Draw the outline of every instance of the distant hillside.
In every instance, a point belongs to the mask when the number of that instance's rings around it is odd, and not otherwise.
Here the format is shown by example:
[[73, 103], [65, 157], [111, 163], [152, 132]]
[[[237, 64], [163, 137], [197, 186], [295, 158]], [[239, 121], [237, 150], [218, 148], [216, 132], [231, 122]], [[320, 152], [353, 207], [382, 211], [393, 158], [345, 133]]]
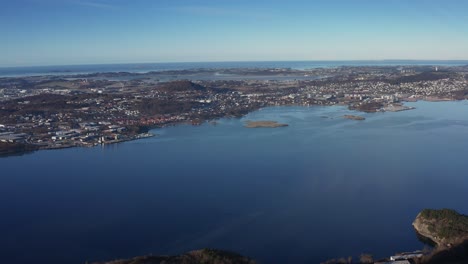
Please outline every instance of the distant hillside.
[[174, 256], [150, 256], [136, 257], [131, 259], [123, 260], [118, 260], [106, 262], [97, 262], [93, 264], [201, 264], [199, 263], [208, 264], [255, 264], [256, 262], [248, 258], [235, 253], [225, 251], [210, 249], [203, 249], [189, 252], [185, 254]]
[[205, 91], [207, 88], [201, 85], [193, 83], [193, 82], [186, 80], [183, 80], [179, 81], [174, 81], [160, 84], [157, 88], [158, 88], [158, 90], [170, 92], [171, 91]]
[[424, 81], [433, 81], [438, 80], [445, 79], [449, 78], [453, 76], [453, 73], [447, 72], [424, 72], [413, 75], [405, 76], [398, 76], [397, 78], [388, 80], [389, 83], [393, 84], [408, 83]]

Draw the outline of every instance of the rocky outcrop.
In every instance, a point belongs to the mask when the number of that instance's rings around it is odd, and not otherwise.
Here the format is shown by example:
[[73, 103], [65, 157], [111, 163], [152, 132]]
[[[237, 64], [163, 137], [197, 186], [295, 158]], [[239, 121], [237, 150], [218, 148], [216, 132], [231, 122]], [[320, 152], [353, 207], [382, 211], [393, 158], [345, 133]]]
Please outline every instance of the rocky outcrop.
[[351, 115], [344, 115], [343, 118], [348, 119], [354, 120], [358, 120], [360, 121], [365, 120], [365, 118], [361, 116]]
[[426, 209], [419, 213], [413, 223], [413, 226], [418, 234], [433, 241], [439, 246], [449, 246], [460, 243], [464, 240], [468, 238], [468, 216], [460, 214], [453, 210], [448, 209], [434, 210]]

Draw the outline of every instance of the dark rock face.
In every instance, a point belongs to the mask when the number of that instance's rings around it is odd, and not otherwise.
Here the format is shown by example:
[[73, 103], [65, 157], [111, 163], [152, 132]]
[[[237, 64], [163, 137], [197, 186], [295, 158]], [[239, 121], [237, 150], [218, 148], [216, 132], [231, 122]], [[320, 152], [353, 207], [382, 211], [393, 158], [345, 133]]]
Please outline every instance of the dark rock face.
[[464, 264], [468, 263], [468, 240], [465, 241], [449, 248], [445, 248], [437, 250], [423, 261], [422, 263], [427, 264]]

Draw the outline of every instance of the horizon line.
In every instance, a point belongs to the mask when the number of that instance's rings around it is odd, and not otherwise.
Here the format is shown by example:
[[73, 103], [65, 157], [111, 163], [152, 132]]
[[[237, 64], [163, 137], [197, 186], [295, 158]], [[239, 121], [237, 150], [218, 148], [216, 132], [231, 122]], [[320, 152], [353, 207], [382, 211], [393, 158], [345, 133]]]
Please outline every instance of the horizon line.
[[347, 59], [343, 60], [239, 60], [205, 61], [174, 61], [152, 62], [123, 62], [101, 63], [88, 63], [66, 64], [36, 64], [30, 65], [8, 66], [0, 66], [0, 68], [17, 68], [40, 67], [54, 67], [77, 66], [87, 66], [110, 65], [121, 65], [144, 64], [173, 64], [196, 63], [251, 63], [258, 62], [256, 63], [267, 62], [388, 62], [410, 62], [414, 61], [427, 62], [431, 61], [438, 62], [468, 62], [468, 59]]

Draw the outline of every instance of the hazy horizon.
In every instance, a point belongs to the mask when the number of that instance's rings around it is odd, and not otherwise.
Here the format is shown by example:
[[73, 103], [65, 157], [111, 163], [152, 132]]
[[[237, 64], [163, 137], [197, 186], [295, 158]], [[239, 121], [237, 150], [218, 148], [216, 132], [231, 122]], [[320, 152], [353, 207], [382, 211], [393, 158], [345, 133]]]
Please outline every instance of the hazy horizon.
[[6, 38], [0, 44], [0, 67], [145, 63], [253, 61], [335, 61], [378, 60], [468, 60], [468, 30], [465, 26], [468, 20], [464, 13], [468, 3], [461, 1], [396, 1], [386, 2], [365, 0], [351, 1], [336, 0], [330, 1], [271, 1], [267, 2], [242, 0], [231, 3], [209, 0], [154, 1], [144, 0], [133, 2], [118, 0], [21, 0], [4, 2], [0, 11], [0, 34]]
[[76, 66], [80, 66], [121, 65], [138, 65], [167, 64], [185, 64], [222, 63], [246, 63], [279, 62], [319, 62], [330, 63], [337, 62], [335, 63], [344, 62], [459, 62], [468, 63], [468, 59], [456, 59], [452, 60], [436, 59], [390, 59], [368, 60], [361, 60], [356, 60], [247, 60], [215, 61], [176, 61], [148, 62], [126, 62], [104, 63], [89, 63], [67, 64], [55, 64], [33, 65], [2, 66], [0, 68], [24, 68], [47, 67], [59, 67]]

